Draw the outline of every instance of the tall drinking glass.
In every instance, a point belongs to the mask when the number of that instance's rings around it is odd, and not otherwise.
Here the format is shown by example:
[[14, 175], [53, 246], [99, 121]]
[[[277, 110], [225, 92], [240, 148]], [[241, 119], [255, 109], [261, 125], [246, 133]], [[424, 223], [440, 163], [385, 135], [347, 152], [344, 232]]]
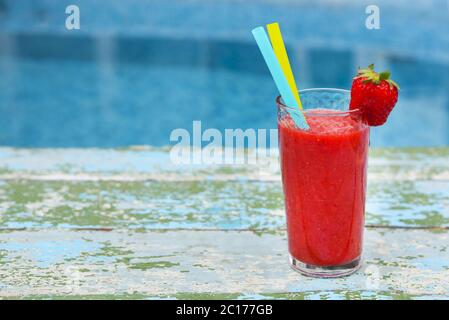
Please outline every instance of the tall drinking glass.
[[360, 267], [363, 241], [367, 164], [369, 140], [369, 126], [364, 123], [359, 110], [349, 110], [350, 91], [335, 89], [307, 89], [299, 92], [307, 121], [310, 126], [310, 130], [302, 130], [295, 126], [287, 111], [298, 112], [298, 110], [284, 105], [281, 98], [277, 97], [280, 157], [287, 223], [288, 242], [291, 266], [302, 274], [318, 277], [337, 277], [351, 274]]

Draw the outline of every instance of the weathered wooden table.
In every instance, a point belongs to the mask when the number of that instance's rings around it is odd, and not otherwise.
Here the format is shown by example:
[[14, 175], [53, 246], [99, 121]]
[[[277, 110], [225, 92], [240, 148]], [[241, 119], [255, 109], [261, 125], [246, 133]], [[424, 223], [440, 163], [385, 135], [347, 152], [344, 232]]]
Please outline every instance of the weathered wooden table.
[[352, 276], [338, 279], [314, 279], [303, 277], [288, 267], [282, 193], [279, 171], [277, 165], [239, 166], [176, 166], [171, 163], [167, 151], [162, 149], [138, 148], [110, 150], [83, 149], [39, 150], [0, 148], [0, 296], [4, 298], [287, 298], [295, 299], [422, 298], [449, 298], [449, 149], [371, 149], [369, 168], [366, 231], [363, 268]]

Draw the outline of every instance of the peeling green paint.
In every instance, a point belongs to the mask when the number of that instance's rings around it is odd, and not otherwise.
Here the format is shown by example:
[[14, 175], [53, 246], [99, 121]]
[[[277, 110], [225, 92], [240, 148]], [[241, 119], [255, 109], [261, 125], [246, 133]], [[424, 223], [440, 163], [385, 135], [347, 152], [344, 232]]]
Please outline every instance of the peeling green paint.
[[[368, 226], [365, 244], [365, 260], [363, 268], [351, 277], [329, 281], [305, 278], [291, 271], [287, 264], [284, 208], [279, 168], [247, 165], [199, 166], [176, 167], [168, 160], [168, 149], [135, 147], [116, 150], [38, 150], [1, 148], [0, 169], [0, 298], [71, 299], [158, 299], [390, 299], [440, 298], [449, 296], [449, 260], [447, 247], [449, 220], [449, 148], [419, 149], [372, 149], [370, 153], [366, 222]], [[366, 286], [374, 276], [380, 288], [374, 289]], [[78, 228], [93, 229], [73, 231]]]
[[150, 262], [130, 263], [129, 268], [133, 269], [146, 270], [156, 268], [169, 268], [174, 266], [178, 266], [181, 264], [177, 263], [173, 263], [169, 261], [152, 261]]
[[[237, 299], [261, 298], [292, 299], [385, 299], [431, 297], [446, 297], [448, 293], [449, 259], [447, 252], [441, 252], [441, 248], [447, 247], [448, 232], [437, 234], [424, 230], [398, 229], [383, 233], [376, 229], [368, 229], [366, 235], [363, 268], [350, 277], [335, 280], [306, 278], [291, 270], [287, 262], [287, 246], [285, 236], [268, 234], [257, 235], [250, 231], [205, 231], [185, 230], [133, 232], [129, 230], [115, 230], [107, 233], [86, 231], [52, 230], [0, 232], [0, 296], [6, 298], [16, 296], [19, 291], [23, 296], [48, 298], [66, 295], [87, 298], [99, 297], [134, 298], [211, 298], [224, 296]], [[48, 245], [57, 241], [62, 245], [53, 248]], [[55, 257], [55, 248], [61, 252]], [[374, 282], [376, 289], [371, 288]]]

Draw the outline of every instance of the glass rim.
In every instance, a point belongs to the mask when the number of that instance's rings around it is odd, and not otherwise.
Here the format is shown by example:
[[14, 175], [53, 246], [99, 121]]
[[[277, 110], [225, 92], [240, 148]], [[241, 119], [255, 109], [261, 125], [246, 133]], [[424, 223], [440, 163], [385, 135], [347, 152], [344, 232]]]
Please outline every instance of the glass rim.
[[[315, 116], [342, 116], [356, 114], [360, 113], [360, 109], [345, 110], [327, 109], [320, 109], [324, 112], [314, 113]], [[301, 94], [314, 91], [315, 92], [325, 91], [346, 93], [350, 93], [350, 90], [345, 89], [331, 88], [307, 88], [309, 89], [304, 89], [297, 91], [301, 97]], [[275, 100], [278, 106], [282, 108], [295, 111], [299, 108], [287, 106], [282, 100], [282, 98], [279, 94]], [[306, 110], [304, 109], [300, 111], [307, 115], [312, 110], [317, 110], [315, 109], [310, 109]], [[331, 110], [327, 113], [326, 110]]]

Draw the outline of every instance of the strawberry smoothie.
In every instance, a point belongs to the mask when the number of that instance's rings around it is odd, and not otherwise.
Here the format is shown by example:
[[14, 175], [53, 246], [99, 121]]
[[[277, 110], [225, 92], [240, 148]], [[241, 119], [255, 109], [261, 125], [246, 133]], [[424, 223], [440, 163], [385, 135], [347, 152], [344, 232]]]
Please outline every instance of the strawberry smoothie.
[[[280, 116], [278, 122], [280, 155], [287, 221], [288, 242], [292, 265], [296, 269], [311, 276], [337, 276], [351, 273], [357, 269], [362, 250], [366, 185], [367, 158], [369, 141], [369, 127], [363, 122], [360, 114], [357, 110], [347, 111], [312, 109], [304, 112], [310, 129], [302, 130], [295, 127], [288, 116]], [[310, 272], [304, 269], [316, 270]]]

